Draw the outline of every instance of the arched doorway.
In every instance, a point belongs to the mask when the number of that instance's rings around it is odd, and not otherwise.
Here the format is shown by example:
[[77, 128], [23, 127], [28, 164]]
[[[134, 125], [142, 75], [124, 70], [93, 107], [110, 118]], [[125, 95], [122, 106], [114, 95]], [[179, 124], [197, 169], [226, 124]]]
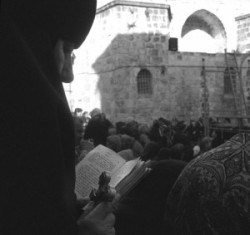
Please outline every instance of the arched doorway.
[[218, 17], [212, 13], [206, 10], [202, 9], [197, 11], [196, 11], [191, 15], [187, 18], [182, 28], [180, 44], [179, 47], [180, 51], [204, 52], [213, 53], [224, 52], [225, 47], [226, 49], [227, 39], [226, 32], [224, 26]]

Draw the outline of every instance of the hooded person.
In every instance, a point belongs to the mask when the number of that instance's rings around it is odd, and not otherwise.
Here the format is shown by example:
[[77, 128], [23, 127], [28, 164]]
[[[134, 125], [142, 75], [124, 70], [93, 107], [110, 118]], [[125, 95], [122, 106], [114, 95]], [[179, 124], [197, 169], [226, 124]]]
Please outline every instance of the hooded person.
[[[100, 207], [95, 208], [88, 218], [93, 222], [77, 222], [78, 216], [76, 198], [74, 193], [75, 173], [74, 146], [74, 127], [72, 117], [66, 99], [62, 84], [65, 77], [68, 82], [73, 79], [72, 69], [70, 61], [72, 50], [78, 48], [86, 37], [94, 20], [96, 8], [96, 1], [72, 0], [1, 0], [1, 58], [0, 115], [1, 119], [0, 126], [0, 183], [1, 187], [0, 204], [0, 234], [71, 234], [106, 234], [99, 225], [107, 218], [112, 221], [112, 214], [102, 213], [98, 217], [101, 223], [97, 224], [96, 215]], [[112, 225], [109, 229], [113, 231]]]

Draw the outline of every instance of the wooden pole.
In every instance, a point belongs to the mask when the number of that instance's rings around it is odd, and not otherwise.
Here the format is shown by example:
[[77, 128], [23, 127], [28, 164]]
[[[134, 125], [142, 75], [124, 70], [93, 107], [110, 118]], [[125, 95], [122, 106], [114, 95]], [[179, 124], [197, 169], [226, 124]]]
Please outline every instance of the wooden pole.
[[204, 88], [203, 89], [203, 104], [204, 104], [203, 108], [203, 112], [204, 128], [204, 134], [205, 136], [209, 136], [209, 111], [208, 92], [207, 82], [205, 66], [205, 60], [206, 59], [202, 58], [202, 75]]

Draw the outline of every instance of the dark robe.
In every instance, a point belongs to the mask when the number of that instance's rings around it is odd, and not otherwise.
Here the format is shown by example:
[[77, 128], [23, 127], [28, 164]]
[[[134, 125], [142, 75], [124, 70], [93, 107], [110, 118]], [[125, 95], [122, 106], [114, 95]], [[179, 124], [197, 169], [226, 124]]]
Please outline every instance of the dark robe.
[[208, 235], [212, 234], [229, 235], [244, 235], [249, 234], [250, 228], [250, 148], [250, 135], [246, 133], [242, 133], [235, 136], [218, 147], [204, 153], [194, 159], [186, 166], [177, 180], [170, 193], [166, 204], [165, 219], [166, 230], [164, 234], [173, 234], [198, 235], [203, 234]]
[[116, 221], [115, 225], [116, 231], [116, 235], [164, 235], [164, 208], [166, 199], [174, 183], [186, 164], [184, 161], [170, 160], [155, 161], [152, 167], [152, 171], [130, 192], [123, 198], [118, 207], [116, 214]]
[[[74, 130], [72, 118], [52, 53], [54, 41], [41, 25], [34, 26], [38, 21], [32, 22], [32, 18], [28, 21], [28, 15], [24, 21], [20, 22], [25, 16], [23, 11], [18, 16], [19, 9], [14, 7], [8, 10], [5, 0], [1, 6], [6, 7], [6, 12], [1, 9], [1, 30], [0, 53], [1, 57], [0, 74], [1, 81], [0, 90], [0, 234], [42, 234], [46, 235], [53, 234], [68, 235], [77, 234], [76, 218], [76, 203], [74, 191], [75, 173], [74, 145]], [[44, 14], [41, 24], [43, 24], [48, 15]], [[29, 1], [20, 1], [21, 4]], [[49, 22], [50, 26], [54, 22]]]

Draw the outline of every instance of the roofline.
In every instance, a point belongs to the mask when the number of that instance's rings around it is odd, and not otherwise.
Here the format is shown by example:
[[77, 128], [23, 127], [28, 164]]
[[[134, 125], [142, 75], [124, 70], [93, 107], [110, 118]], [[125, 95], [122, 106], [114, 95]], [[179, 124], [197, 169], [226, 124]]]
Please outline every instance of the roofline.
[[113, 0], [113, 1], [108, 3], [101, 7], [96, 10], [96, 14], [98, 14], [110, 8], [117, 6], [126, 6], [143, 7], [147, 7], [161, 9], [167, 9], [169, 13], [169, 19], [171, 22], [172, 16], [170, 6], [171, 5], [165, 4], [156, 3], [148, 2], [133, 1], [121, 0]]
[[239, 16], [235, 18], [236, 21], [241, 20], [247, 18], [249, 18], [250, 17], [250, 13], [248, 14], [244, 14], [246, 15]]

